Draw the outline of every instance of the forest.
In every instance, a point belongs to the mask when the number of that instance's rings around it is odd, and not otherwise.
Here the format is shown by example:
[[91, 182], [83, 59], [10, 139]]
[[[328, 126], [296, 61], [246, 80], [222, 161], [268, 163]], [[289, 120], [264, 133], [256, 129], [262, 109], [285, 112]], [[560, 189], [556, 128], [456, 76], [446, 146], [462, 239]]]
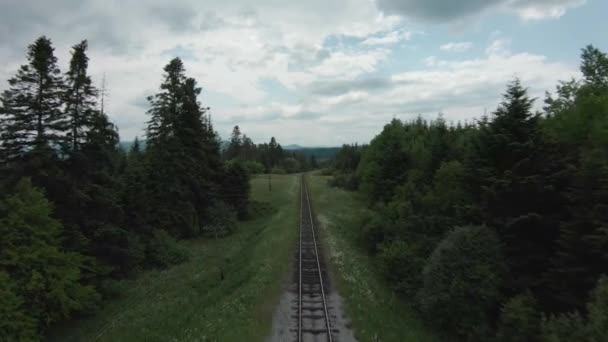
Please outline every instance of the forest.
[[391, 121], [367, 146], [344, 145], [329, 171], [333, 174], [332, 185], [360, 192], [374, 209], [360, 224], [359, 244], [373, 257], [384, 279], [446, 340], [475, 341], [607, 341], [608, 327], [608, 55], [592, 46], [582, 49], [580, 70], [583, 77], [559, 82], [553, 94], [547, 93], [542, 110], [538, 110], [525, 85], [517, 78], [508, 84], [501, 103], [494, 112], [474, 122], [448, 123], [441, 116], [435, 120]]
[[250, 174], [260, 172], [295, 172], [316, 165], [314, 158], [308, 159], [299, 154], [284, 152], [274, 138], [267, 144], [256, 145], [235, 127], [229, 146], [222, 152], [220, 137], [214, 129], [207, 110], [197, 99], [202, 91], [195, 79], [187, 76], [183, 62], [178, 58], [172, 59], [164, 68], [163, 79], [156, 94], [148, 97], [149, 107], [145, 141], [135, 140], [127, 152], [121, 148], [118, 130], [104, 109], [104, 89], [98, 89], [88, 73], [87, 40], [73, 46], [67, 72], [61, 72], [50, 38], [42, 36], [27, 49], [27, 61], [8, 82], [8, 88], [0, 96], [0, 259], [0, 334], [3, 340], [41, 340], [53, 325], [71, 318], [93, 314], [115, 293], [117, 280], [132, 276], [145, 269], [169, 267], [188, 259], [188, 253], [177, 241], [202, 236], [222, 237], [235, 230], [236, 221], [249, 219]]

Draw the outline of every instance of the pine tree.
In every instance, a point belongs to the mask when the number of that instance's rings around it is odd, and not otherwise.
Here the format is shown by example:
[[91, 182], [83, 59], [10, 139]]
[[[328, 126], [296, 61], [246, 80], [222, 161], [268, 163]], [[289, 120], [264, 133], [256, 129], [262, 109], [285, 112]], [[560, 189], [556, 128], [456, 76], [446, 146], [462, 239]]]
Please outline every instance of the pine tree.
[[182, 61], [178, 58], [174, 58], [164, 69], [165, 73], [163, 82], [161, 85], [161, 91], [155, 95], [148, 97], [151, 107], [148, 113], [151, 117], [148, 123], [147, 132], [147, 142], [152, 146], [163, 144], [174, 134], [174, 126], [176, 118], [180, 109], [180, 100], [182, 99], [183, 87], [185, 80], [185, 70]]
[[481, 182], [482, 198], [481, 207], [482, 217], [489, 226], [496, 227], [503, 245], [510, 272], [506, 286], [511, 294], [529, 289], [542, 293], [543, 281], [542, 274], [548, 269], [550, 256], [553, 252], [559, 219], [556, 213], [556, 208], [560, 208], [560, 197], [552, 180], [560, 166], [544, 153], [546, 149], [541, 137], [538, 114], [531, 112], [533, 100], [528, 97], [526, 89], [515, 79], [507, 88], [504, 99], [480, 137], [480, 143], [483, 147], [478, 165], [482, 170], [481, 174], [483, 178]]
[[235, 159], [240, 157], [243, 143], [243, 139], [242, 134], [238, 125], [233, 128], [231, 135], [230, 143], [225, 152], [225, 159], [230, 160]]
[[66, 74], [65, 110], [66, 114], [69, 118], [69, 124], [70, 128], [67, 134], [70, 144], [70, 148], [72, 152], [78, 151], [83, 143], [85, 142], [88, 129], [93, 126], [95, 113], [96, 99], [98, 92], [87, 73], [89, 59], [86, 53], [89, 44], [85, 40], [72, 47], [72, 56], [69, 70]]
[[65, 140], [64, 132], [67, 128], [67, 121], [62, 112], [63, 100], [62, 102], [63, 81], [61, 77], [51, 40], [43, 36], [39, 38], [28, 47], [28, 65], [22, 65], [15, 76], [9, 80], [9, 89], [4, 91], [0, 99], [2, 103], [2, 109], [0, 119], [3, 131], [0, 136], [2, 153], [2, 157], [6, 163], [21, 158], [26, 153], [33, 150], [43, 150], [62, 146]]
[[71, 252], [62, 252], [60, 239], [63, 227], [60, 222], [53, 218], [50, 204], [41, 192], [32, 186], [28, 179], [23, 179], [16, 186], [13, 193], [0, 202], [0, 268], [0, 272], [7, 272], [16, 284], [15, 293], [22, 298], [28, 315], [34, 319], [40, 331], [45, 330], [50, 323], [70, 316], [73, 312], [89, 308], [98, 298], [92, 287], [80, 285], [82, 263], [84, 259], [81, 255]]

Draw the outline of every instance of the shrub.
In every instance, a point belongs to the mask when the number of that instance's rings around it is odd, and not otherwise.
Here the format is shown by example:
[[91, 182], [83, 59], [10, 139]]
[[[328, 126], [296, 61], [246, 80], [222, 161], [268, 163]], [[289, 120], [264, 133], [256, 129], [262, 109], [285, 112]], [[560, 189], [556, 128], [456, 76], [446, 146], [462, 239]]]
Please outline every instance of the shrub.
[[500, 288], [504, 271], [503, 259], [501, 254], [499, 241], [495, 233], [490, 229], [484, 226], [457, 227], [447, 234], [437, 246], [429, 258], [423, 270], [423, 287], [419, 296], [422, 310], [429, 320], [445, 331], [470, 341], [486, 339], [490, 329], [487, 321], [489, 315], [496, 307], [500, 300]]
[[590, 336], [590, 340], [594, 342], [606, 341], [608, 333], [608, 277], [602, 276], [599, 280], [597, 285], [591, 295], [591, 300], [587, 306], [589, 324], [588, 322], [588, 331]]
[[338, 187], [353, 191], [357, 190], [359, 186], [359, 178], [353, 173], [336, 173], [329, 181], [330, 186]]
[[253, 161], [248, 161], [243, 163], [244, 168], [246, 169], [249, 174], [261, 174], [265, 172], [265, 166], [261, 163]]
[[119, 297], [125, 293], [126, 287], [124, 282], [119, 280], [111, 279], [105, 279], [101, 281], [98, 287], [98, 290], [103, 297], [108, 299], [115, 298]]
[[378, 258], [380, 262], [380, 267], [384, 275], [396, 291], [407, 296], [414, 296], [420, 289], [422, 285], [422, 270], [424, 266], [425, 259], [421, 257], [415, 242], [408, 242], [401, 240], [396, 240], [382, 244]]
[[300, 171], [301, 167], [300, 163], [295, 158], [289, 157], [290, 158], [285, 158], [282, 164], [284, 169], [287, 173], [296, 173]]
[[38, 341], [41, 337], [37, 334], [36, 327], [36, 320], [26, 313], [23, 308], [24, 303], [22, 298], [17, 295], [14, 290], [16, 285], [9, 277], [7, 273], [0, 271], [0, 340], [13, 341]]
[[155, 267], [166, 268], [172, 265], [178, 264], [189, 259], [189, 254], [186, 248], [178, 244], [176, 240], [163, 230], [154, 230], [153, 235], [149, 242], [146, 249], [146, 259], [150, 265]]
[[278, 167], [273, 167], [271, 171], [272, 174], [281, 174], [279, 175], [285, 174], [287, 173], [285, 169]]
[[577, 311], [573, 313], [568, 313], [543, 317], [541, 325], [541, 340], [544, 342], [556, 342], [589, 341], [586, 331], [584, 321]]
[[249, 197], [251, 188], [249, 175], [241, 163], [237, 161], [226, 163], [224, 170], [224, 174], [221, 192], [223, 201], [235, 210], [239, 219], [243, 219], [247, 217], [247, 212], [249, 204]]
[[393, 224], [388, 218], [380, 213], [372, 213], [362, 219], [361, 226], [360, 242], [363, 244], [367, 251], [373, 254], [377, 254], [380, 250], [382, 244], [386, 239], [390, 231]]
[[225, 236], [235, 231], [237, 226], [237, 218], [235, 212], [227, 205], [223, 202], [215, 202], [208, 210], [207, 214], [208, 218], [208, 224], [203, 229], [206, 235], [214, 235], [216, 239], [221, 236]]
[[502, 342], [529, 342], [538, 341], [540, 328], [541, 316], [538, 310], [536, 299], [529, 293], [520, 295], [516, 296], [508, 300], [502, 307], [498, 326], [497, 341]]

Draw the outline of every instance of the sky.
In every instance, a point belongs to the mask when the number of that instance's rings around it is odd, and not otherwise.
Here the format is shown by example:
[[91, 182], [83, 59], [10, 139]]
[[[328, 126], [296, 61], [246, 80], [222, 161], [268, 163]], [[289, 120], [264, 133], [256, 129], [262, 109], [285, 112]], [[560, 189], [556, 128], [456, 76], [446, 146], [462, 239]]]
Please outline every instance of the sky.
[[44, 34], [53, 40], [61, 69], [67, 70], [71, 47], [84, 39], [89, 40], [90, 72], [98, 87], [105, 73], [108, 94], [106, 112], [119, 128], [122, 141], [144, 136], [148, 96], [156, 93], [162, 79], [162, 68], [176, 55], [184, 61], [187, 75], [196, 78], [203, 90], [199, 101], [209, 108], [216, 129], [225, 140], [235, 124], [257, 143], [267, 141], [273, 136], [283, 145], [326, 146], [369, 142], [392, 117], [410, 121], [419, 115], [431, 119], [441, 114], [447, 122], [470, 121], [496, 109], [507, 82], [518, 76], [536, 100], [537, 108], [542, 107], [545, 91], [553, 91], [558, 81], [581, 77], [578, 69], [580, 49], [591, 43], [604, 51], [608, 50], [607, 0], [297, 0], [172, 0], [0, 0], [0, 91], [7, 88], [7, 81], [25, 61], [26, 48], [38, 37]]

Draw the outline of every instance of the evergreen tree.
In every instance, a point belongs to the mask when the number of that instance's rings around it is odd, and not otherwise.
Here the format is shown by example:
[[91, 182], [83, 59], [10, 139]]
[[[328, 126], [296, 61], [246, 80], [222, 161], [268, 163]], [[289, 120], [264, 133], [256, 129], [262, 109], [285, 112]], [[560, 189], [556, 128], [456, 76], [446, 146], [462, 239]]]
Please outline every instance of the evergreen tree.
[[225, 152], [225, 159], [230, 160], [235, 159], [240, 157], [243, 143], [243, 139], [242, 134], [238, 125], [233, 128], [231, 135], [230, 142]]
[[555, 214], [555, 209], [560, 207], [559, 195], [555, 191], [555, 187], [548, 186], [548, 175], [554, 167], [550, 158], [544, 158], [544, 149], [539, 124], [539, 116], [531, 111], [533, 100], [528, 97], [526, 89], [515, 79], [507, 88], [503, 101], [495, 113], [480, 141], [484, 148], [481, 155], [481, 164], [485, 171], [485, 177], [482, 181], [482, 200], [481, 207], [484, 221], [497, 228], [507, 258], [510, 274], [507, 284], [510, 291], [519, 292], [529, 289], [541, 291], [542, 285], [542, 275], [548, 268], [548, 261], [553, 251], [559, 219]]
[[185, 70], [182, 61], [178, 58], [174, 58], [164, 69], [165, 73], [163, 82], [160, 87], [161, 91], [155, 95], [148, 97], [151, 107], [148, 113], [151, 117], [148, 123], [147, 132], [147, 143], [153, 146], [165, 143], [174, 133], [174, 124], [180, 108], [183, 90], [183, 85], [185, 81]]
[[87, 130], [94, 124], [93, 120], [98, 92], [87, 73], [89, 59], [86, 53], [89, 44], [85, 40], [72, 47], [72, 56], [69, 70], [66, 74], [65, 111], [69, 120], [69, 130], [67, 134], [70, 144], [71, 152], [78, 151], [83, 143], [85, 142]]
[[52, 218], [52, 211], [49, 203], [40, 191], [33, 187], [28, 179], [23, 179], [16, 186], [13, 193], [0, 202], [0, 256], [0, 272], [5, 272], [16, 282], [15, 294], [23, 299], [26, 312], [36, 323], [40, 331], [45, 330], [49, 324], [69, 316], [74, 312], [89, 308], [98, 298], [92, 287], [80, 285], [80, 268], [83, 264], [83, 257], [77, 253], [61, 251], [60, 237], [63, 228], [60, 222]]
[[67, 128], [67, 121], [62, 112], [63, 100], [62, 102], [63, 81], [61, 77], [51, 40], [43, 36], [39, 38], [28, 47], [28, 65], [22, 65], [15, 76], [9, 80], [9, 89], [4, 91], [0, 99], [2, 109], [0, 118], [2, 130], [0, 137], [1, 142], [2, 156], [5, 162], [12, 161], [22, 157], [27, 152], [34, 150], [44, 150], [50, 147], [55, 148], [62, 145], [65, 140], [64, 134]]

